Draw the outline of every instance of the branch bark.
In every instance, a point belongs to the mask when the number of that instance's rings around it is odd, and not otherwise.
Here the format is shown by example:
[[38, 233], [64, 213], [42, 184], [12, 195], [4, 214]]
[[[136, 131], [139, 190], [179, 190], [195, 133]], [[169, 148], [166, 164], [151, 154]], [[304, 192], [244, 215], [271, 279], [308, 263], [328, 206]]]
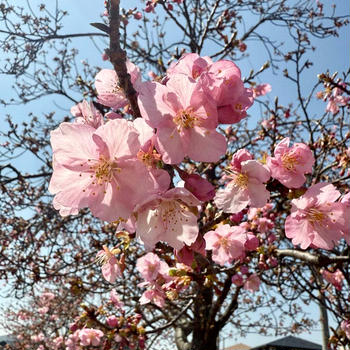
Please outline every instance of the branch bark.
[[137, 93], [133, 86], [131, 82], [130, 76], [127, 71], [126, 62], [126, 52], [121, 48], [120, 43], [120, 17], [119, 13], [120, 9], [120, 0], [110, 0], [109, 12], [110, 32], [110, 47], [108, 51], [108, 55], [113, 66], [117, 74], [119, 80], [119, 84], [129, 102], [131, 108], [133, 113], [134, 118], [141, 117], [141, 115], [137, 101]]

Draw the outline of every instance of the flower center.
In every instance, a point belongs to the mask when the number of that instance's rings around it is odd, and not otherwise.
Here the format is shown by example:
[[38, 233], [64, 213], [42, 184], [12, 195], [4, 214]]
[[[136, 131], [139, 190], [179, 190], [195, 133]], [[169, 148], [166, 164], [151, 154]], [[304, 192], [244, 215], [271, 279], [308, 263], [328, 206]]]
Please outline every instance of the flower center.
[[290, 171], [295, 170], [296, 165], [299, 164], [299, 160], [297, 155], [292, 153], [288, 153], [288, 152], [282, 155], [282, 166], [286, 169]]
[[97, 184], [102, 185], [111, 182], [112, 179], [114, 174], [114, 171], [120, 172], [122, 170], [121, 169], [117, 167], [116, 163], [114, 161], [108, 160], [103, 157], [100, 157], [99, 162], [96, 164], [90, 167], [91, 169], [95, 171], [95, 176]]
[[183, 129], [187, 129], [192, 128], [196, 125], [198, 124], [199, 119], [195, 114], [191, 108], [187, 109], [178, 111], [174, 118], [173, 116], [173, 121], [178, 127], [178, 131], [180, 131]]
[[326, 217], [325, 213], [315, 208], [312, 208], [308, 210], [307, 214], [307, 218], [309, 222], [313, 224], [317, 223], [321, 223]]
[[248, 182], [248, 176], [246, 174], [240, 173], [235, 177], [234, 182], [234, 183], [238, 186], [242, 188], [247, 188]]

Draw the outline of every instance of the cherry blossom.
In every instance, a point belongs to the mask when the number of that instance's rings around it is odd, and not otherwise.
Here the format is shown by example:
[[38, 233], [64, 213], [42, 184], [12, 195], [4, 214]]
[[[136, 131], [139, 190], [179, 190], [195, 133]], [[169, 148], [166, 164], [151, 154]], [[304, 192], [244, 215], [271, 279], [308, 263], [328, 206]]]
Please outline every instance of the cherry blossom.
[[[53, 166], [54, 170], [49, 187], [50, 193], [55, 194], [54, 203], [55, 208], [60, 210], [61, 215], [77, 214], [80, 208], [89, 207], [94, 215], [104, 220], [111, 221], [129, 217], [133, 210], [135, 205], [146, 198], [151, 193], [157, 192], [156, 183], [146, 167], [136, 159], [136, 155], [140, 147], [138, 139], [139, 135], [137, 131], [130, 122], [122, 119], [117, 119], [111, 121], [95, 130], [89, 126], [81, 124], [62, 123], [59, 128], [51, 133], [51, 141], [53, 149]], [[145, 186], [137, 185], [141, 178]]]
[[263, 96], [270, 92], [271, 92], [272, 89], [270, 84], [264, 83], [266, 84], [260, 84], [253, 87], [252, 86], [253, 98], [255, 99], [256, 97]]
[[340, 193], [332, 184], [326, 183], [319, 183], [310, 187], [303, 196], [292, 200], [292, 205], [291, 214], [286, 218], [285, 227], [286, 236], [291, 239], [294, 245], [299, 245], [304, 250], [312, 244], [315, 248], [332, 249], [342, 236], [342, 230], [345, 224], [345, 212], [343, 204], [335, 201], [340, 197]]
[[274, 157], [267, 157], [267, 164], [271, 172], [271, 176], [279, 181], [288, 188], [298, 188], [303, 185], [306, 180], [304, 174], [311, 173], [313, 164], [315, 162], [313, 154], [307, 145], [300, 143], [296, 143], [291, 147], [289, 147], [290, 138], [284, 138], [276, 147], [274, 151]]
[[219, 160], [220, 156], [224, 155], [226, 151], [226, 142], [225, 137], [215, 130], [218, 124], [216, 108], [214, 102], [209, 98], [205, 94], [201, 89], [201, 85], [196, 83], [193, 79], [187, 77], [181, 74], [177, 74], [170, 79], [166, 86], [156, 82], [149, 82], [144, 84], [140, 92], [139, 101], [141, 112], [143, 116], [151, 127], [157, 129], [156, 149], [162, 154], [163, 162], [171, 164], [175, 164], [179, 163], [187, 156], [194, 160], [199, 161], [211, 162]]
[[267, 191], [263, 182], [267, 182], [270, 177], [270, 173], [269, 170], [256, 160], [252, 160], [250, 153], [245, 150], [241, 150], [236, 153], [228, 169], [227, 168], [225, 179], [230, 181], [225, 188], [217, 191], [214, 201], [218, 208], [228, 213], [238, 213], [248, 205], [252, 207], [263, 207], [269, 198], [269, 192]]
[[[128, 101], [123, 90], [119, 84], [119, 80], [117, 74], [114, 70], [107, 69], [103, 69], [95, 76], [95, 86], [97, 91], [98, 97], [98, 102], [106, 106], [116, 109], [124, 107], [128, 104]], [[141, 76], [138, 68], [127, 59], [126, 64], [127, 70], [130, 75], [132, 84], [134, 88], [138, 91], [141, 84]]]
[[100, 345], [101, 339], [104, 335], [102, 331], [97, 329], [88, 328], [84, 328], [79, 331], [79, 337], [81, 344], [81, 345], [86, 346], [93, 345], [91, 346], [96, 346]]
[[325, 280], [333, 285], [337, 290], [341, 290], [344, 278], [344, 276], [342, 272], [338, 269], [334, 272], [331, 272], [326, 270], [322, 270], [322, 275]]
[[166, 242], [175, 249], [180, 250], [185, 244], [190, 245], [196, 240], [198, 233], [197, 216], [195, 213], [195, 207], [200, 204], [197, 198], [192, 195], [189, 191], [184, 188], [173, 188], [163, 194], [154, 196], [137, 208], [136, 234], [140, 238], [148, 249], [152, 249], [158, 241], [162, 241]]
[[113, 283], [115, 282], [116, 278], [121, 276], [121, 270], [119, 266], [118, 262], [114, 254], [118, 251], [117, 249], [113, 249], [110, 251], [107, 246], [103, 246], [103, 250], [99, 251], [97, 254], [96, 260], [102, 265], [102, 274], [103, 276], [108, 282]]
[[168, 266], [166, 262], [160, 260], [160, 259], [156, 254], [152, 253], [147, 253], [147, 254], [137, 260], [137, 262], [136, 266], [142, 277], [144, 279], [147, 281], [151, 281], [156, 280], [159, 274], [162, 275], [168, 275], [169, 266]]
[[244, 256], [245, 249], [244, 244], [247, 237], [245, 229], [239, 226], [232, 226], [225, 224], [217, 227], [215, 231], [211, 231], [207, 232], [204, 236], [206, 243], [206, 250], [212, 250], [212, 260], [217, 263], [221, 265], [225, 265], [226, 263], [230, 263], [234, 260]]
[[251, 292], [255, 292], [259, 290], [260, 285], [260, 281], [261, 282], [259, 277], [257, 274], [253, 274], [248, 277], [248, 278], [244, 283], [243, 288]]
[[79, 123], [88, 125], [95, 129], [96, 129], [104, 123], [103, 117], [101, 113], [96, 109], [93, 103], [94, 102], [89, 102], [89, 103], [85, 100], [71, 108], [71, 114], [76, 117], [76, 122]]

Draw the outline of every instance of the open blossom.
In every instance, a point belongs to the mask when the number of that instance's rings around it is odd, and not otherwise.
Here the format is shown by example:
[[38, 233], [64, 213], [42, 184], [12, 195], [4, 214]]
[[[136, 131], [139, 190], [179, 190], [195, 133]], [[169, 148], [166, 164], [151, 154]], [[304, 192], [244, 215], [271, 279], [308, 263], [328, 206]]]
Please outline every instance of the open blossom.
[[81, 345], [86, 346], [92, 345], [93, 346], [99, 346], [101, 342], [101, 338], [102, 338], [104, 334], [101, 330], [89, 328], [84, 328], [79, 331], [79, 337]]
[[171, 81], [173, 76], [177, 74], [183, 74], [188, 76], [200, 83], [209, 97], [214, 99], [216, 105], [218, 116], [218, 123], [229, 124], [238, 122], [247, 115], [246, 110], [252, 105], [253, 101], [252, 91], [244, 87], [241, 77], [240, 69], [232, 62], [227, 60], [222, 60], [214, 62], [208, 57], [201, 57], [197, 54], [193, 53], [189, 53], [184, 55], [168, 69], [168, 77]]
[[[54, 170], [49, 187], [50, 192], [56, 195], [53, 203], [55, 208], [60, 210], [61, 215], [77, 214], [80, 208], [89, 207], [95, 216], [107, 221], [111, 221], [129, 217], [133, 210], [135, 205], [146, 198], [151, 194], [158, 191], [157, 185], [147, 169], [135, 156], [140, 148], [137, 131], [130, 122], [122, 119], [117, 119], [111, 121], [95, 130], [87, 125], [81, 124], [62, 123], [59, 128], [51, 132], [51, 140], [53, 151], [53, 166]], [[142, 180], [143, 186], [137, 184]]]
[[223, 265], [227, 263], [231, 263], [235, 259], [237, 259], [245, 255], [245, 249], [244, 244], [246, 240], [247, 235], [245, 229], [239, 226], [232, 226], [225, 224], [217, 227], [215, 231], [211, 231], [207, 232], [204, 236], [206, 243], [206, 250], [212, 250], [212, 260], [218, 264]]
[[344, 278], [344, 277], [343, 273], [338, 269], [336, 271], [332, 273], [327, 270], [323, 270], [322, 273], [323, 278], [328, 282], [332, 284], [337, 290], [341, 290]]
[[[106, 106], [116, 109], [124, 107], [128, 104], [128, 101], [123, 90], [119, 84], [119, 79], [115, 70], [107, 69], [103, 69], [95, 76], [95, 86], [97, 91], [98, 97], [98, 102]], [[127, 70], [130, 75], [132, 83], [137, 92], [141, 83], [141, 76], [138, 68], [127, 59], [126, 64]]]
[[156, 280], [159, 274], [162, 275], [168, 275], [168, 273], [169, 267], [167, 263], [161, 260], [160, 259], [156, 254], [152, 253], [147, 253], [147, 254], [137, 260], [137, 262], [136, 266], [142, 277], [147, 281], [151, 281]]
[[268, 169], [258, 161], [252, 159], [252, 155], [247, 150], [240, 150], [234, 155], [226, 176], [224, 178], [230, 180], [224, 189], [219, 189], [216, 194], [214, 200], [217, 207], [227, 213], [237, 213], [244, 209], [248, 204], [252, 207], [263, 207], [269, 198], [269, 193], [266, 189], [263, 183], [268, 181], [270, 177], [270, 173]]
[[344, 332], [346, 337], [350, 340], [350, 320], [343, 320], [341, 323], [341, 328]]
[[263, 96], [270, 92], [271, 92], [272, 89], [270, 84], [264, 83], [266, 84], [260, 84], [253, 87], [252, 86], [253, 98], [255, 99], [256, 97]]
[[267, 157], [267, 164], [271, 172], [271, 176], [279, 181], [288, 188], [297, 188], [303, 185], [306, 180], [304, 174], [311, 173], [313, 164], [315, 162], [313, 154], [307, 145], [300, 143], [296, 143], [291, 147], [289, 147], [290, 138], [284, 138], [276, 147], [274, 153], [274, 157]]
[[118, 294], [117, 293], [115, 289], [112, 289], [110, 293], [110, 300], [116, 308], [123, 308], [124, 304], [120, 299]]
[[71, 108], [71, 114], [76, 117], [76, 122], [79, 123], [88, 125], [96, 129], [104, 123], [103, 117], [101, 113], [96, 109], [92, 101], [89, 103], [85, 100]]
[[345, 222], [344, 228], [342, 229], [343, 237], [346, 241], [349, 246], [350, 244], [350, 225], [349, 221], [350, 215], [350, 192], [349, 192], [341, 198], [341, 202], [343, 205], [344, 210], [345, 214], [345, 217], [349, 219]]
[[292, 205], [291, 214], [286, 218], [285, 227], [286, 236], [291, 239], [294, 245], [299, 245], [304, 250], [312, 244], [315, 247], [326, 249], [332, 249], [339, 239], [342, 238], [342, 230], [345, 225], [345, 212], [343, 204], [335, 201], [340, 197], [340, 193], [332, 184], [324, 183], [319, 183], [310, 187], [303, 196], [292, 200]]
[[249, 291], [254, 292], [258, 291], [260, 286], [260, 279], [258, 275], [254, 274], [252, 274], [245, 282], [243, 288]]
[[165, 306], [165, 300], [166, 296], [162, 289], [158, 286], [151, 289], [148, 289], [144, 292], [139, 300], [140, 304], [143, 305], [151, 302], [161, 308]]
[[115, 253], [115, 249], [109, 250], [107, 246], [103, 246], [103, 250], [102, 250], [98, 252], [96, 257], [97, 261], [101, 263], [102, 267], [102, 274], [105, 279], [110, 283], [114, 283], [117, 277], [120, 277], [122, 273], [121, 272], [118, 262], [114, 254]]
[[156, 195], [152, 197], [146, 202], [137, 208], [136, 234], [144, 243], [147, 248], [152, 249], [158, 241], [162, 241], [166, 242], [175, 249], [180, 250], [185, 244], [190, 245], [196, 240], [198, 233], [197, 216], [194, 212], [196, 206], [200, 204], [197, 198], [184, 188], [174, 188], [161, 195]]
[[196, 161], [214, 162], [219, 160], [220, 156], [224, 155], [226, 151], [226, 142], [225, 137], [215, 130], [218, 124], [217, 113], [213, 101], [201, 90], [201, 86], [192, 79], [184, 75], [178, 74], [170, 79], [166, 86], [156, 82], [149, 82], [144, 84], [140, 92], [139, 99], [139, 103], [142, 115], [150, 126], [157, 129], [156, 149], [161, 153], [164, 162], [170, 164], [175, 164], [179, 163], [187, 156]]

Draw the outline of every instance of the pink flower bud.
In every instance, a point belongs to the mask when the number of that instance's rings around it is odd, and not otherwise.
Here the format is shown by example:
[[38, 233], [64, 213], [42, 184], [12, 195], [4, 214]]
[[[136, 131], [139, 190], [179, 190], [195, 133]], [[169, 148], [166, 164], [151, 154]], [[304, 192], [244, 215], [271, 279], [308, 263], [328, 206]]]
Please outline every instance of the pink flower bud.
[[118, 321], [117, 317], [113, 316], [109, 316], [106, 321], [107, 321], [108, 326], [112, 327], [113, 328], [117, 327], [119, 322]]
[[245, 249], [249, 251], [253, 251], [257, 249], [258, 248], [260, 243], [258, 238], [255, 236], [251, 234], [247, 236], [249, 237], [248, 238], [244, 245]]
[[184, 171], [180, 171], [179, 174], [181, 178], [185, 181], [185, 183], [184, 187], [200, 200], [204, 202], [208, 201], [214, 198], [215, 194], [215, 187], [208, 181], [197, 174], [188, 174]]
[[138, 13], [137, 11], [134, 15], [134, 19], [138, 20], [142, 19], [142, 13], [138, 11]]
[[243, 284], [243, 277], [241, 275], [237, 274], [236, 274], [232, 276], [232, 283], [233, 283], [237, 286], [242, 286]]

